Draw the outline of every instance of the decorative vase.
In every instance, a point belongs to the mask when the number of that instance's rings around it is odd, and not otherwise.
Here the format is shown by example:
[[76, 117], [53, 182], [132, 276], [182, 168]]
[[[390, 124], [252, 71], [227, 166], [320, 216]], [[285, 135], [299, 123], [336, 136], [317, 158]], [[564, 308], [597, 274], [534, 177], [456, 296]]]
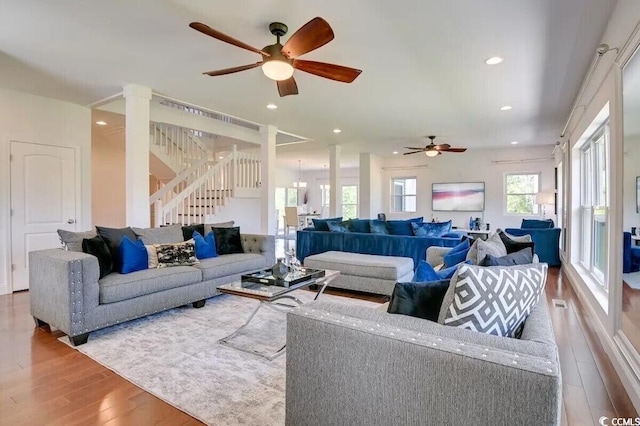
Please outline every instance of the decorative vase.
[[288, 271], [288, 267], [284, 263], [284, 258], [278, 258], [276, 264], [271, 268], [272, 276], [278, 280], [281, 280], [287, 275]]

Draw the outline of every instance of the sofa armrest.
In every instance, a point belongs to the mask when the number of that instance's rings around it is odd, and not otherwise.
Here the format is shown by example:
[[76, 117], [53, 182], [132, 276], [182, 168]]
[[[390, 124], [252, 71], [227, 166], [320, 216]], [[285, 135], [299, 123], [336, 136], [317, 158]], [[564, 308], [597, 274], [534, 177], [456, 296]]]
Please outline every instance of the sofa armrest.
[[[411, 317], [400, 318], [407, 324], [424, 329], [421, 333], [394, 321], [402, 316], [381, 313], [374, 309], [344, 306], [347, 311], [358, 311], [355, 317], [336, 308], [336, 304], [314, 303], [289, 312], [287, 322], [286, 406], [286, 425], [305, 424], [327, 425], [338, 424], [422, 424], [427, 418], [430, 424], [505, 424], [557, 425], [560, 417], [561, 383], [557, 352], [544, 348], [535, 356], [524, 348], [531, 345], [548, 346], [542, 343], [487, 336], [495, 339], [464, 341], [454, 337], [460, 332], [475, 333]], [[516, 352], [490, 343], [501, 340], [525, 349]], [[372, 312], [363, 314], [363, 308]]]
[[98, 286], [99, 274], [99, 265], [96, 257], [88, 254], [60, 249], [33, 251], [29, 253], [29, 282], [31, 313], [34, 317], [43, 321], [71, 336], [75, 336], [85, 333], [84, 320], [86, 311], [98, 307], [99, 290]]
[[241, 234], [244, 252], [251, 253], [261, 254], [265, 256], [267, 265], [271, 265], [275, 264], [275, 236], [271, 235], [249, 234]]
[[449, 247], [429, 246], [426, 251], [426, 260], [431, 266], [435, 267], [444, 263], [444, 256], [453, 248]]

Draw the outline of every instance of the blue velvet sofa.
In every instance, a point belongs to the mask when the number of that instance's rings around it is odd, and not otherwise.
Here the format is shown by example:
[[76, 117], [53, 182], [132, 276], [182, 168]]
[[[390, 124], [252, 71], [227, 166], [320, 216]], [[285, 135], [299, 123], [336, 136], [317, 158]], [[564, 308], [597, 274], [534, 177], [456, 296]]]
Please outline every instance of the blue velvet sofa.
[[554, 223], [551, 219], [545, 220], [534, 220], [524, 219], [520, 228], [505, 228], [506, 233], [516, 236], [531, 235], [533, 241], [535, 245], [535, 254], [537, 254], [540, 262], [545, 262], [550, 266], [559, 266], [561, 263], [559, 255], [559, 242], [561, 229], [554, 227]]
[[298, 259], [302, 262], [308, 256], [329, 251], [339, 251], [366, 254], [407, 257], [413, 258], [415, 269], [421, 260], [426, 260], [426, 249], [432, 246], [453, 247], [461, 242], [462, 236], [440, 237], [425, 237], [406, 235], [374, 234], [370, 233], [317, 231], [312, 228], [307, 228], [297, 232], [297, 239], [296, 250]]

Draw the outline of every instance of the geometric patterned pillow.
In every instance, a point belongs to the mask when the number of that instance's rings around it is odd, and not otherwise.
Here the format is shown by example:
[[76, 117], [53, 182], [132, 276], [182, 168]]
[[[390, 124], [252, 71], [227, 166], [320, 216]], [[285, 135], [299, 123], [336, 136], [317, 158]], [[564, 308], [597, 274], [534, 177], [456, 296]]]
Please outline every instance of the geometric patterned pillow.
[[154, 244], [157, 254], [158, 268], [174, 266], [190, 266], [199, 263], [199, 262], [195, 254], [195, 247], [194, 240], [192, 239], [181, 243], [169, 244]]
[[525, 265], [484, 267], [463, 264], [458, 269], [443, 300], [438, 322], [442, 324], [505, 337], [518, 337], [526, 319], [533, 308], [543, 294], [547, 276], [547, 263]]

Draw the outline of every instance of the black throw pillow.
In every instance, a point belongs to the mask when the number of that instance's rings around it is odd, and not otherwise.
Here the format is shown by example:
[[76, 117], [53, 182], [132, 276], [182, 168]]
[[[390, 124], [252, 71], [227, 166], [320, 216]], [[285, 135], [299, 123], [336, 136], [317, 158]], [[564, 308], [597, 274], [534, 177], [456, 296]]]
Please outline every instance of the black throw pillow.
[[206, 235], [205, 230], [205, 225], [203, 224], [191, 224], [193, 225], [182, 226], [182, 230], [184, 241], [187, 241], [193, 237], [193, 234], [196, 230], [200, 235], [204, 236]]
[[122, 228], [111, 228], [96, 226], [97, 233], [104, 241], [107, 245], [111, 254], [113, 265], [113, 270], [119, 271], [121, 268], [121, 261], [118, 255], [118, 246], [122, 240], [123, 236], [127, 236], [131, 241], [137, 241], [137, 236], [130, 227]]
[[400, 282], [396, 283], [388, 307], [388, 313], [406, 315], [437, 322], [443, 299], [450, 283], [449, 279], [427, 282]]
[[214, 235], [216, 247], [216, 250], [219, 255], [239, 253], [244, 253], [244, 251], [240, 235], [240, 227], [222, 228], [216, 228], [212, 228]]
[[534, 253], [534, 242], [523, 242], [515, 241], [508, 237], [501, 229], [498, 233], [499, 236], [505, 246], [508, 255], [509, 254], [514, 253], [519, 251], [525, 248], [530, 248], [532, 253]]
[[99, 264], [100, 275], [99, 276], [100, 279], [107, 275], [113, 271], [113, 263], [111, 254], [107, 245], [103, 239], [98, 234], [97, 236], [89, 239], [82, 239], [82, 250], [83, 252], [97, 257]]
[[514, 253], [508, 254], [506, 256], [498, 257], [488, 254], [484, 258], [479, 266], [508, 266], [530, 264], [533, 262], [533, 257], [532, 248], [527, 247], [519, 251]]

